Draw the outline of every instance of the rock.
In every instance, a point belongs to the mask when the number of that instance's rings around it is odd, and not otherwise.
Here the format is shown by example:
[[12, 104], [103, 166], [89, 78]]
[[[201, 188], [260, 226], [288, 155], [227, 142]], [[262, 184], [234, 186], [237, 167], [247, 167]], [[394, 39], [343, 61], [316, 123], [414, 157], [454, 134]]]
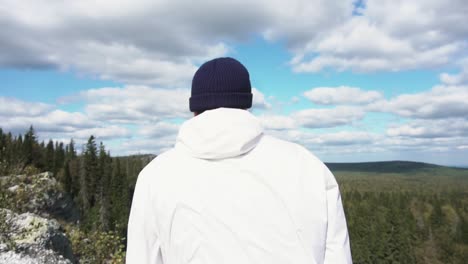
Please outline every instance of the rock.
[[62, 231], [59, 223], [55, 220], [47, 219], [31, 213], [18, 214], [6, 209], [0, 209], [0, 219], [3, 223], [0, 229], [0, 263], [19, 263], [23, 264], [30, 263], [46, 263], [50, 264], [61, 263], [75, 263], [75, 258], [72, 251], [71, 245], [68, 239]]
[[18, 185], [15, 185], [10, 187], [7, 189], [9, 192], [15, 193], [19, 187]]
[[55, 254], [50, 250], [46, 250], [36, 257], [31, 257], [31, 256], [18, 253], [11, 251], [0, 253], [0, 263], [17, 264], [71, 264], [72, 262], [62, 257]]
[[39, 174], [28, 176], [24, 175], [8, 176], [3, 176], [1, 182], [2, 184], [12, 196], [12, 200], [16, 202], [21, 208], [15, 209], [24, 212], [31, 212], [44, 217], [51, 217], [64, 220], [70, 222], [76, 222], [79, 218], [79, 210], [76, 208], [70, 195], [62, 191], [60, 184], [56, 180], [50, 172], [45, 172]]

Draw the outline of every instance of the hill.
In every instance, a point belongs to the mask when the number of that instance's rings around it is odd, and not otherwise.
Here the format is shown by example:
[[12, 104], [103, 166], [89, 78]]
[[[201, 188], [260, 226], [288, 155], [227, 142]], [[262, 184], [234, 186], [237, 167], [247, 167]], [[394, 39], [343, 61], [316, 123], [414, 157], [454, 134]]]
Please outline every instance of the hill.
[[432, 164], [420, 162], [406, 161], [380, 161], [378, 162], [370, 162], [348, 163], [325, 163], [331, 171], [344, 171], [363, 172], [386, 173], [398, 173], [419, 172], [422, 170], [428, 170], [432, 171], [435, 169], [445, 169], [464, 170], [468, 171], [468, 169], [454, 167], [450, 167]]

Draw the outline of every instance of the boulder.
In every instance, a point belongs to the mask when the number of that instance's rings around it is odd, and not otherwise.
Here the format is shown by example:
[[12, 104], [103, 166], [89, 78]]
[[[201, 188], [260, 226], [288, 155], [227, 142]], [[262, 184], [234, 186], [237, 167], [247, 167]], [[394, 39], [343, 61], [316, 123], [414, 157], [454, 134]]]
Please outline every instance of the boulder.
[[15, 201], [18, 208], [14, 209], [23, 212], [31, 212], [47, 218], [51, 217], [64, 220], [70, 222], [76, 222], [79, 218], [79, 210], [76, 208], [70, 195], [63, 191], [60, 185], [50, 172], [45, 172], [34, 175], [29, 175], [3, 176], [0, 182], [5, 190], [10, 194], [11, 200]]
[[56, 220], [44, 218], [32, 213], [17, 214], [7, 209], [0, 209], [0, 263], [13, 263], [24, 264], [29, 263], [33, 264], [38, 263], [59, 264], [76, 263], [75, 258], [73, 254], [70, 242], [63, 232], [61, 226]]

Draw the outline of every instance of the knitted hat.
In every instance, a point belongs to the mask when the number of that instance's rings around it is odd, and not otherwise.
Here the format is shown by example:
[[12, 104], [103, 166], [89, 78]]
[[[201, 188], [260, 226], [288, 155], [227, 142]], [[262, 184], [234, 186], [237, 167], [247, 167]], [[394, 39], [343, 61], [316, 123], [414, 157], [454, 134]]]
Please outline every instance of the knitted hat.
[[252, 107], [252, 100], [251, 85], [248, 71], [240, 62], [232, 58], [227, 57], [223, 58], [216, 58], [205, 63], [198, 69], [193, 78], [192, 83], [191, 96], [189, 100], [190, 107], [190, 111], [195, 112], [200, 112], [221, 107], [232, 108], [239, 108], [246, 109]]

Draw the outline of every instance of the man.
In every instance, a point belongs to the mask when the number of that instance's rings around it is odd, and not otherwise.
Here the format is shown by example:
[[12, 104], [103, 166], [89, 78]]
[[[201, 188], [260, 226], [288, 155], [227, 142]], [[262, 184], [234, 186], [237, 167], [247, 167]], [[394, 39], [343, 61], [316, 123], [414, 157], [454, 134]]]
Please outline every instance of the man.
[[265, 134], [259, 120], [247, 110], [252, 106], [251, 86], [248, 71], [240, 62], [231, 58], [217, 58], [202, 65], [193, 77], [190, 103], [190, 110], [196, 114], [181, 126], [174, 148], [159, 155], [141, 171], [136, 185], [128, 227], [127, 264], [173, 264], [192, 263], [215, 264], [277, 264], [317, 264], [322, 263], [333, 264], [352, 263], [347, 228], [338, 186], [334, 176], [322, 162], [303, 147]]

